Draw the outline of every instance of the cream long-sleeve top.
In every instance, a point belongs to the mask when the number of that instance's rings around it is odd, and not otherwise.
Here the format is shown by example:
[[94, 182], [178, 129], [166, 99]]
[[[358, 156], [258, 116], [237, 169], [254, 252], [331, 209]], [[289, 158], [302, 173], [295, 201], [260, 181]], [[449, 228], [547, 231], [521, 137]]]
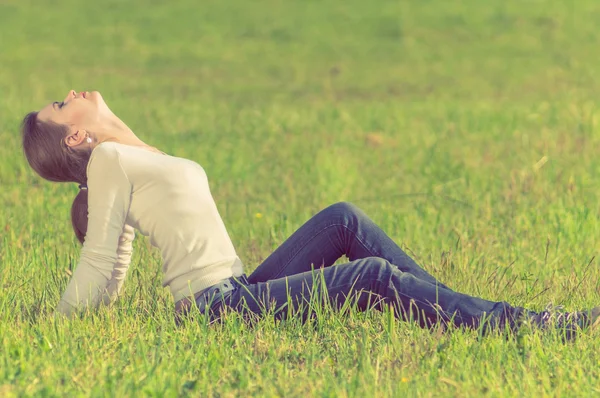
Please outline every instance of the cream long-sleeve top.
[[190, 160], [153, 152], [142, 148], [111, 142], [104, 142], [95, 147], [87, 167], [88, 184], [88, 227], [79, 262], [57, 308], [58, 311], [67, 315], [79, 309], [98, 306], [115, 298], [122, 286], [131, 260], [134, 229], [149, 237], [151, 244], [159, 248], [162, 256], [163, 286], [168, 286], [176, 302], [231, 276], [242, 276], [243, 265], [236, 252], [211, 194], [206, 173], [200, 165]]

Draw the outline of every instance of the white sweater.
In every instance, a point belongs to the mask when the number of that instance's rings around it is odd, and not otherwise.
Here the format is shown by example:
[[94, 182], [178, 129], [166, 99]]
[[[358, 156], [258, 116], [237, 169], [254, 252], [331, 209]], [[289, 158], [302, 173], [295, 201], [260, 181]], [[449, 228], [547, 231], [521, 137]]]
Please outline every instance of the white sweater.
[[67, 315], [86, 306], [96, 307], [101, 301], [107, 303], [117, 295], [124, 281], [131, 259], [134, 228], [150, 238], [150, 243], [161, 250], [164, 276], [163, 285], [169, 287], [175, 302], [211, 286], [222, 279], [243, 274], [243, 265], [236, 252], [210, 192], [206, 174], [202, 167], [193, 161], [152, 152], [142, 148], [106, 141], [94, 148], [87, 168], [88, 184], [88, 228], [79, 263], [56, 310]]

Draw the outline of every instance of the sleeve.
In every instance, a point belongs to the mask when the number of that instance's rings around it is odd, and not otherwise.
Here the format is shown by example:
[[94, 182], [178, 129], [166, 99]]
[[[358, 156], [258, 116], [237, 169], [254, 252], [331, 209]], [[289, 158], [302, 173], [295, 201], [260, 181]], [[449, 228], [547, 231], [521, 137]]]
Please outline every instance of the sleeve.
[[114, 279], [113, 288], [118, 290], [124, 277], [126, 267], [123, 262], [128, 262], [127, 247], [122, 241], [121, 249], [122, 257], [120, 262], [118, 251], [120, 247], [119, 241], [123, 233], [129, 230], [124, 226], [130, 204], [132, 187], [122, 167], [117, 150], [111, 144], [101, 144], [95, 148], [88, 164], [88, 227], [79, 262], [57, 308], [58, 312], [66, 315], [70, 315], [78, 310], [88, 307], [97, 307], [100, 302], [106, 301], [103, 296], [107, 293], [108, 282]]
[[117, 297], [121, 289], [131, 262], [133, 247], [132, 243], [135, 237], [134, 228], [126, 224], [119, 240], [119, 245], [117, 249], [117, 261], [114, 266], [111, 277], [107, 284], [106, 293], [103, 297], [104, 304], [108, 304]]

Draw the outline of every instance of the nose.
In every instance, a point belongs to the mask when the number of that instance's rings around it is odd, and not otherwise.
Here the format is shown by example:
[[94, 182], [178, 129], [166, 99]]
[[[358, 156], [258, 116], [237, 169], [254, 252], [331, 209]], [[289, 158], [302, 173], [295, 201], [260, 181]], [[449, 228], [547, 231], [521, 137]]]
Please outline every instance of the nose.
[[70, 90], [64, 100], [64, 102], [66, 102], [70, 99], [76, 97], [76, 92], [74, 90]]

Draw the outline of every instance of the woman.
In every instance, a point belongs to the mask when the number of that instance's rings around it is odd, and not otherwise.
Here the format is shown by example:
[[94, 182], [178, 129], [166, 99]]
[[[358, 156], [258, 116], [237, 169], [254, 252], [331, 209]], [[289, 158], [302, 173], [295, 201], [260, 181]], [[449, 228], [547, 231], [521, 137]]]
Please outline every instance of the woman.
[[[143, 142], [108, 107], [99, 92], [69, 92], [63, 102], [55, 102], [25, 117], [22, 128], [24, 152], [31, 166], [40, 176], [51, 181], [79, 183], [80, 191], [72, 206], [72, 223], [76, 236], [83, 244], [80, 261], [58, 306], [58, 311], [68, 315], [84, 308], [110, 302], [120, 291], [130, 262], [135, 229], [150, 237], [151, 243], [162, 250], [164, 285], [170, 287], [178, 313], [187, 313], [193, 304], [216, 319], [225, 305], [248, 315], [271, 311], [279, 318], [298, 314], [304, 319], [311, 314], [306, 305], [319, 280], [325, 283], [327, 299], [339, 309], [350, 297], [362, 311], [370, 306], [394, 305], [396, 316], [402, 319], [415, 319], [424, 327], [449, 323], [470, 328], [483, 326], [516, 328], [523, 320], [544, 329], [551, 324], [565, 328], [569, 334], [581, 327], [599, 323], [600, 306], [588, 312], [557, 313], [551, 310], [537, 313], [502, 302], [493, 302], [459, 293], [442, 284], [420, 267], [359, 209], [348, 203], [337, 203], [315, 215], [276, 250], [247, 278], [212, 197], [204, 170], [196, 162], [167, 155]], [[331, 266], [342, 254], [350, 259], [349, 263]], [[289, 312], [288, 299], [299, 312]]]

